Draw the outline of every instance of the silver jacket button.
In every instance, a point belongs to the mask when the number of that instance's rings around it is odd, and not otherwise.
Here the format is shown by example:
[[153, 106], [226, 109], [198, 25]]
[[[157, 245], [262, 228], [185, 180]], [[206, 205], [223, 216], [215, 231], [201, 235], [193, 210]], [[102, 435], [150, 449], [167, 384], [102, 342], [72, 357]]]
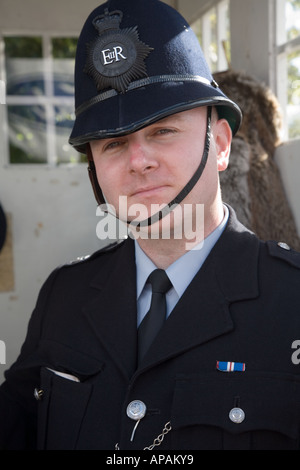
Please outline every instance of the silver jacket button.
[[240, 408], [237, 407], [230, 410], [229, 416], [230, 420], [235, 423], [238, 424], [243, 422], [245, 418], [245, 414], [243, 410]]
[[34, 390], [34, 398], [39, 401], [41, 400], [44, 392], [43, 391], [43, 390], [36, 388]]
[[128, 406], [127, 407], [127, 416], [132, 419], [134, 420], [138, 420], [142, 419], [145, 415], [146, 411], [146, 406], [142, 401], [138, 400], [133, 400], [135, 401], [130, 402]]
[[284, 242], [279, 242], [278, 245], [279, 247], [286, 250], [290, 250], [291, 249], [289, 245]]

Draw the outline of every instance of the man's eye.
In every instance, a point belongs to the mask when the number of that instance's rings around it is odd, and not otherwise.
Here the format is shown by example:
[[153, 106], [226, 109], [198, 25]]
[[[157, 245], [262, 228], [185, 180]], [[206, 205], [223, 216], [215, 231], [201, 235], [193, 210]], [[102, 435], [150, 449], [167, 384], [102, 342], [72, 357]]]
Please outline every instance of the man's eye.
[[120, 141], [113, 141], [108, 143], [104, 146], [104, 150], [106, 150], [104, 151], [111, 150], [115, 149], [122, 144], [122, 142]]
[[159, 135], [163, 135], [174, 134], [176, 131], [173, 129], [165, 128], [161, 128], [163, 129], [159, 129], [158, 132]]

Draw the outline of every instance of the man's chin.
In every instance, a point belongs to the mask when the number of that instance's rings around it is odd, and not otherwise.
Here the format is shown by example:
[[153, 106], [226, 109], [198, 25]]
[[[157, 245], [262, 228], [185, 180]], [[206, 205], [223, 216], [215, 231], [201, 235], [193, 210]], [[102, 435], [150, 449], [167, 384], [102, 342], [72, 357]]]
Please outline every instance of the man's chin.
[[179, 204], [171, 207], [164, 205], [159, 212], [151, 212], [149, 217], [144, 213], [130, 219], [127, 224], [132, 237], [136, 239], [169, 239], [186, 240], [190, 242], [192, 247], [193, 242], [202, 241], [204, 237], [204, 208], [203, 204], [198, 204], [194, 208], [192, 204], [183, 205]]
[[165, 216], [170, 210], [167, 203], [146, 203], [148, 204], [133, 202], [132, 204], [130, 201], [130, 197], [128, 200], [125, 196], [121, 196], [119, 200], [119, 205], [117, 213], [119, 219], [132, 225], [139, 226], [146, 226], [151, 225], [155, 223]]

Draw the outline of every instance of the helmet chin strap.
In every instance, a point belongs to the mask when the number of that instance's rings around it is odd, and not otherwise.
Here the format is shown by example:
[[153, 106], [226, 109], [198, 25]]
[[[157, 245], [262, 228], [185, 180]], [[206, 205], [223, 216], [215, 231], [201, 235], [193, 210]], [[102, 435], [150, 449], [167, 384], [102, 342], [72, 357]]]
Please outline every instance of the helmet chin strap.
[[[208, 105], [207, 114], [207, 120], [206, 135], [203, 153], [199, 166], [191, 178], [177, 196], [164, 207], [156, 213], [143, 221], [127, 221], [128, 224], [137, 227], [143, 227], [151, 225], [160, 220], [174, 210], [177, 205], [180, 204], [191, 191], [199, 180], [205, 168], [207, 161], [210, 147], [211, 135], [211, 121], [212, 107]], [[103, 194], [98, 182], [96, 171], [90, 147], [91, 146], [87, 145], [87, 155], [89, 163], [88, 171], [94, 194], [99, 205], [103, 204], [105, 201]]]

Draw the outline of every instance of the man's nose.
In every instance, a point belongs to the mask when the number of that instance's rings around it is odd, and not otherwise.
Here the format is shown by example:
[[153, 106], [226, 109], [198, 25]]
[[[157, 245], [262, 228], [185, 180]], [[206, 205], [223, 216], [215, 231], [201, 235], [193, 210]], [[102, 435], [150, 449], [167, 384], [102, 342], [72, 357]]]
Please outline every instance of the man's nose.
[[153, 152], [146, 143], [138, 141], [131, 141], [128, 148], [129, 154], [129, 161], [130, 171], [136, 173], [140, 173], [142, 174], [150, 171], [160, 166]]

